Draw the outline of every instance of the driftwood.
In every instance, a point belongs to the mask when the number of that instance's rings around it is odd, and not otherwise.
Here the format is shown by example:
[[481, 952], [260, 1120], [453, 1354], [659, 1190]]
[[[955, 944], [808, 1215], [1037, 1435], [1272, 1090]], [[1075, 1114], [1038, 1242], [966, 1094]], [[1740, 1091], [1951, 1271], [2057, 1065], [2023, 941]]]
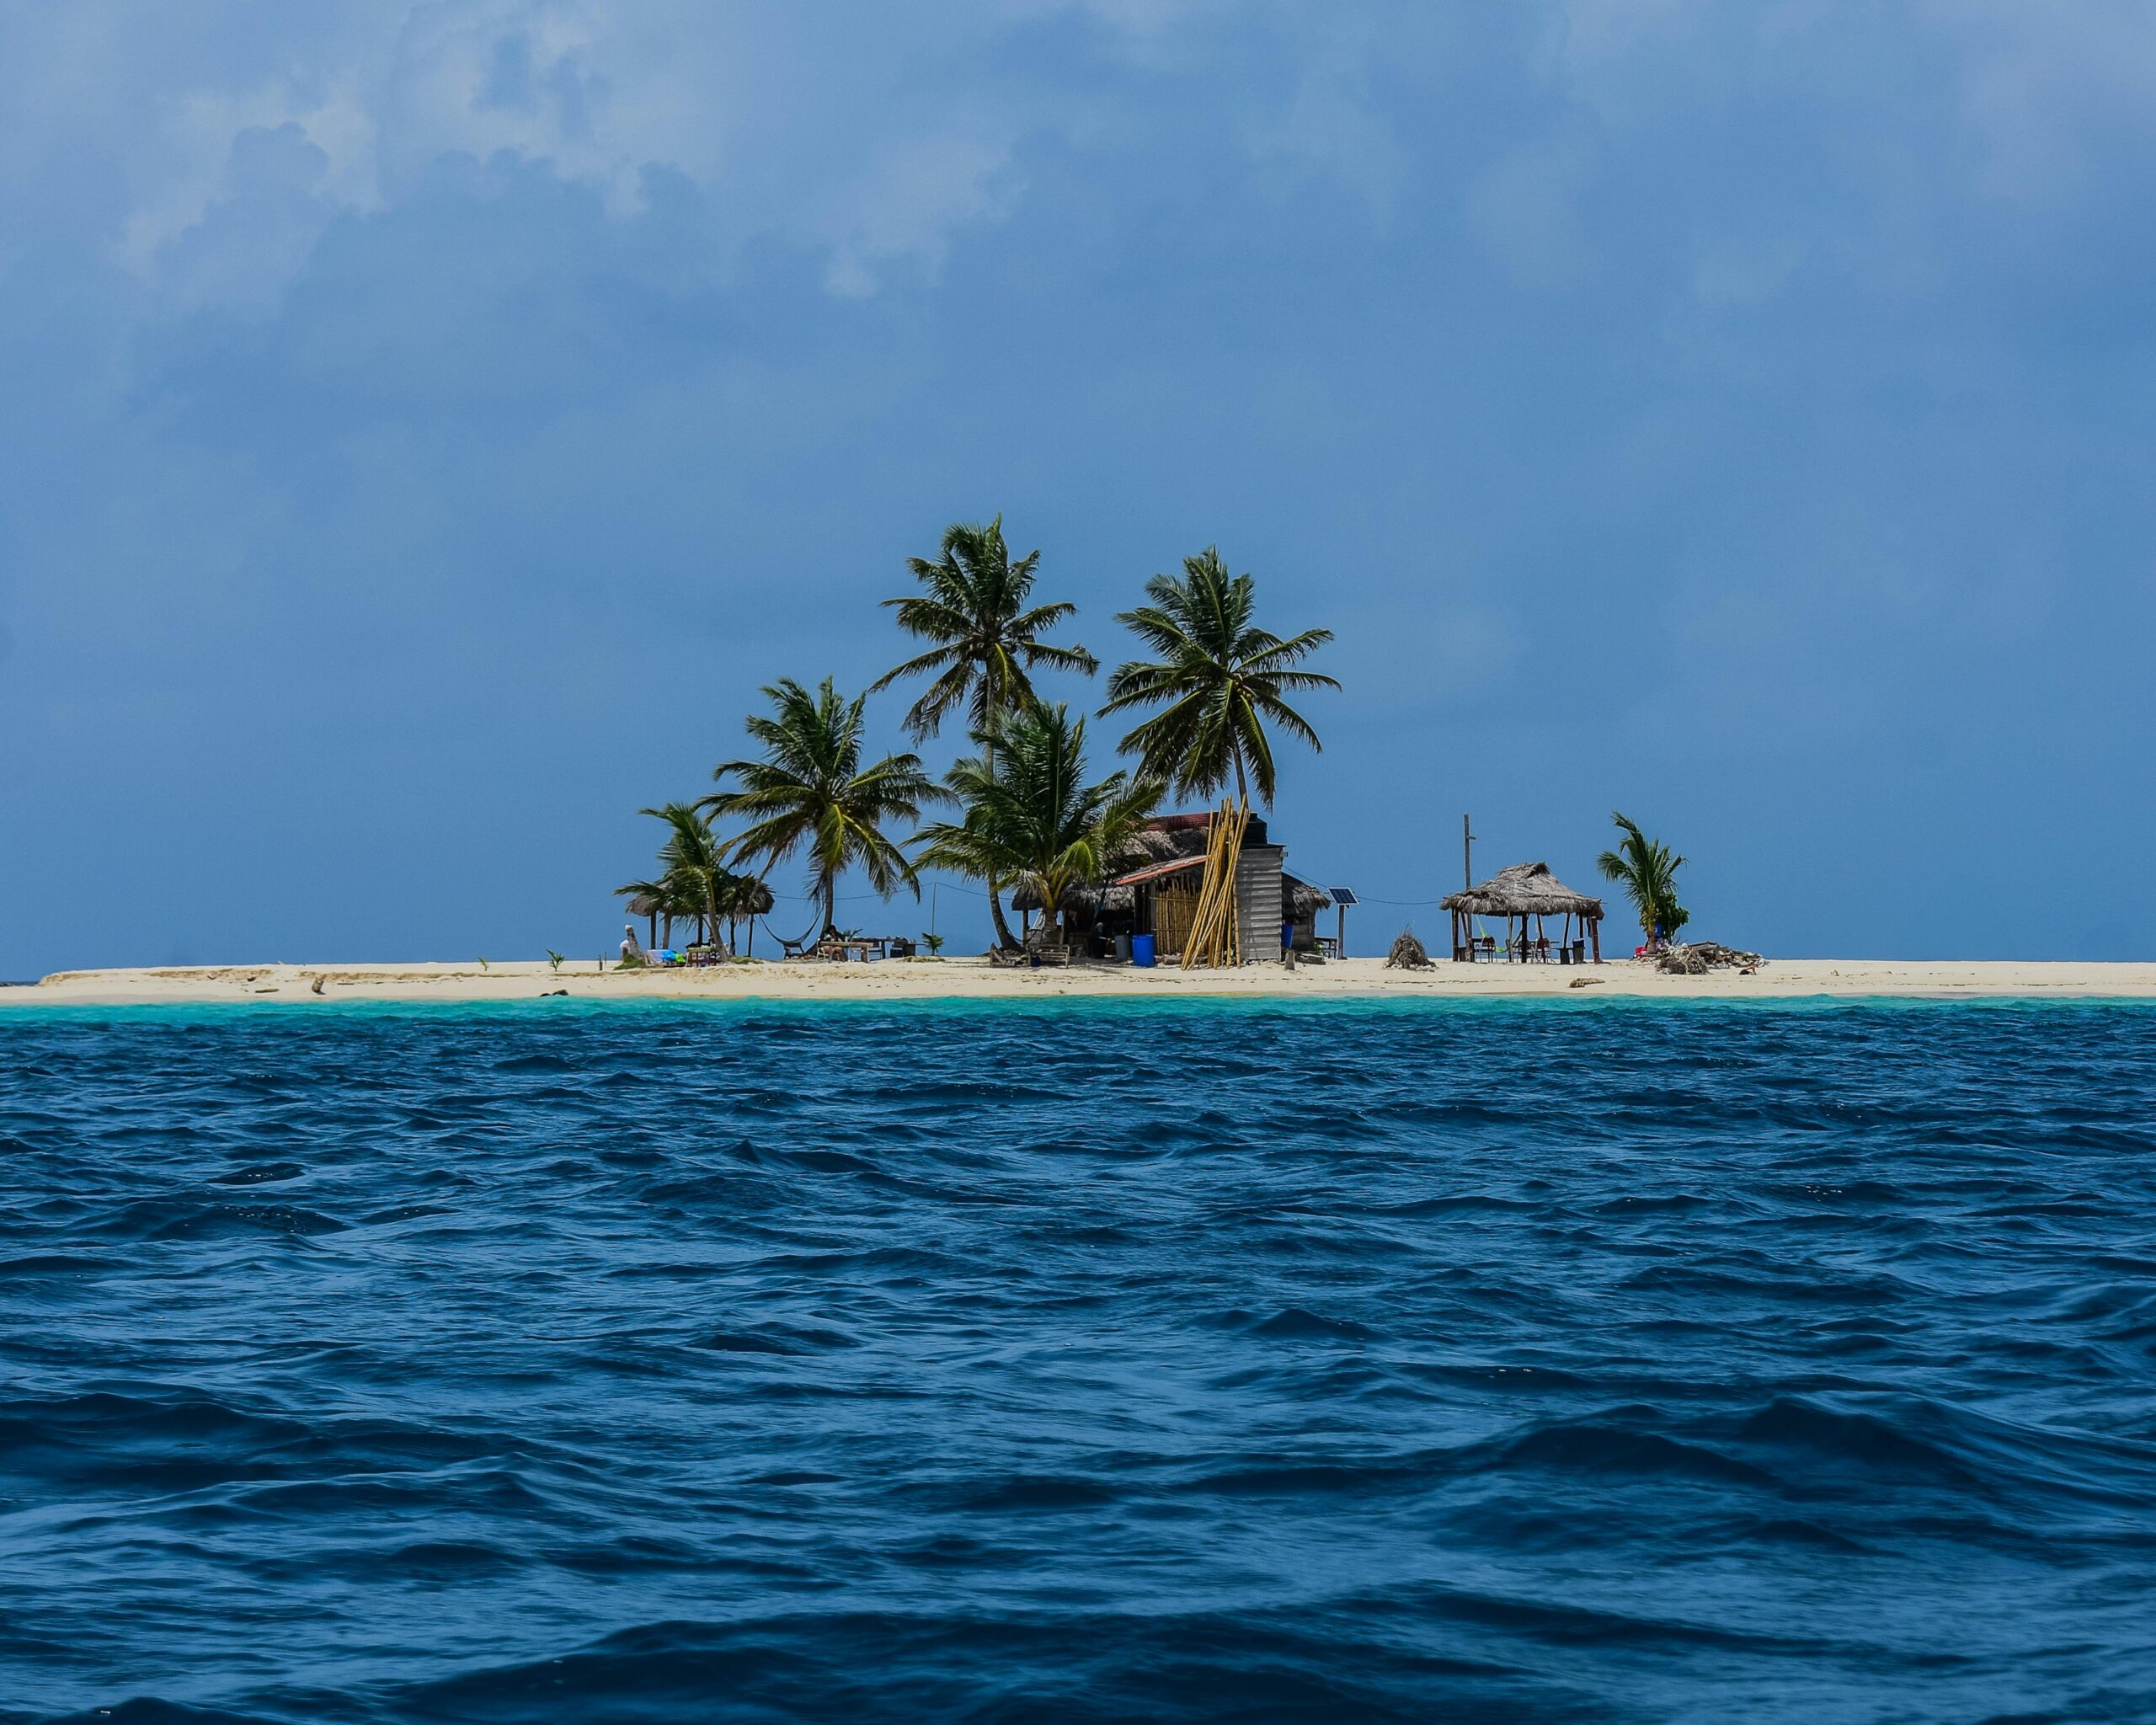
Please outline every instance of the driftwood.
[[1701, 975], [1718, 968], [1731, 968], [1753, 971], [1766, 963], [1759, 954], [1710, 942], [1673, 944], [1660, 953], [1655, 962], [1662, 974]]
[[1435, 968], [1422, 943], [1408, 930], [1403, 930], [1392, 944], [1385, 962], [1385, 968], [1401, 968], [1412, 969], [1424, 969]]

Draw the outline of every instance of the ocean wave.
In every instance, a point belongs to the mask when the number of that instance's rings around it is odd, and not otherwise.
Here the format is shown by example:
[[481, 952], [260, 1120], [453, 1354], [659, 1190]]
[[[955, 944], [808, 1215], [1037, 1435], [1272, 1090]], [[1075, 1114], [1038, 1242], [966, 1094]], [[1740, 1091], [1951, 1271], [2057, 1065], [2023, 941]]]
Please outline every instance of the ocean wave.
[[1750, 1720], [2156, 1717], [2145, 1570], [2156, 1488], [2147, 1364], [2156, 1324], [2156, 1049], [2143, 1012], [1957, 1007], [1405, 1011], [1364, 1008], [608, 1010], [553, 1001], [546, 1011], [24, 1017], [1, 1027], [0, 1720], [435, 1722], [798, 1717]]

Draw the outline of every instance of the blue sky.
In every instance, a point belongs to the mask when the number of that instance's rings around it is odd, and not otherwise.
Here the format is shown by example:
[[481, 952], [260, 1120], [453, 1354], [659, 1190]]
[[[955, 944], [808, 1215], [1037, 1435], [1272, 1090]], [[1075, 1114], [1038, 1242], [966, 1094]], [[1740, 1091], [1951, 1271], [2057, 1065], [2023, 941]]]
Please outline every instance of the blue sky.
[[[590, 0], [157, 3], [0, 4], [0, 975], [99, 963], [595, 953], [619, 935], [611, 886], [643, 871], [657, 837], [639, 805], [699, 792], [773, 676], [866, 684], [903, 650], [878, 605], [948, 521], [1000, 511], [1106, 660], [1145, 576], [1216, 541], [1280, 630], [1330, 625], [1342, 693], [1310, 701], [1326, 752], [1286, 756], [1276, 825], [1297, 869], [1380, 899], [1350, 926], [1368, 949], [1456, 883], [1464, 809], [1490, 864], [1540, 857], [1583, 887], [1619, 807], [1684, 850], [1697, 932], [1782, 953], [2156, 958], [2137, 889], [2156, 849], [2150, 783], [2156, 458], [2156, 8], [2129, 0], [1574, 0], [1310, 6], [1189, 0], [952, 0], [934, 8]], [[960, 943], [985, 935], [977, 900], [945, 889], [938, 919]], [[2087, 879], [2127, 889], [2080, 910], [2050, 889]], [[926, 917], [867, 902], [859, 921], [910, 930]], [[898, 745], [896, 693], [873, 707], [881, 743]]]

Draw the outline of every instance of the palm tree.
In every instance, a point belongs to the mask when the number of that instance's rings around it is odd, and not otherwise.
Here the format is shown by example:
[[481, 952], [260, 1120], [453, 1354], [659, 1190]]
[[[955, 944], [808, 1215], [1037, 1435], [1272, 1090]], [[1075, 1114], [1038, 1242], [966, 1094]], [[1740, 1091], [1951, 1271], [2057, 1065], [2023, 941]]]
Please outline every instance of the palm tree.
[[1689, 918], [1677, 898], [1675, 873], [1686, 861], [1660, 841], [1649, 839], [1635, 822], [1613, 811], [1613, 820], [1625, 836], [1617, 849], [1601, 852], [1597, 865], [1604, 877], [1623, 886], [1639, 916], [1641, 927], [1649, 943], [1672, 937]]
[[1294, 668], [1333, 637], [1329, 630], [1310, 629], [1285, 640], [1252, 625], [1255, 586], [1249, 574], [1231, 577], [1215, 547], [1184, 559], [1182, 577], [1155, 574], [1146, 587], [1150, 603], [1118, 617], [1163, 657], [1158, 662], [1126, 662], [1110, 677], [1102, 715], [1135, 707], [1166, 705], [1123, 739], [1121, 751], [1138, 756], [1140, 773], [1171, 785], [1177, 792], [1211, 796], [1233, 780], [1239, 800], [1246, 804], [1251, 782], [1267, 807], [1273, 801], [1276, 779], [1273, 754], [1264, 728], [1267, 719], [1317, 750], [1322, 746], [1311, 726], [1283, 697], [1283, 692], [1340, 686], [1331, 676]]
[[709, 884], [699, 870], [712, 864], [718, 848], [692, 805], [672, 803], [661, 809], [645, 809], [639, 812], [668, 822], [669, 835], [657, 857], [661, 869], [657, 878], [632, 881], [615, 889], [616, 895], [628, 899], [632, 913], [646, 914], [651, 921], [650, 941], [658, 944], [659, 919], [665, 921], [665, 941], [670, 945], [675, 920], [691, 920], [702, 924], [709, 899]]
[[694, 917], [701, 944], [715, 939], [721, 906], [734, 878], [723, 865], [723, 846], [712, 832], [708, 820], [696, 805], [676, 802], [639, 811], [667, 822], [670, 831], [659, 857], [663, 866], [661, 904], [673, 915]]
[[744, 729], [765, 750], [762, 760], [735, 759], [714, 768], [714, 781], [737, 779], [741, 788], [712, 793], [698, 805], [722, 815], [744, 817], [752, 823], [730, 846], [732, 855], [770, 868], [807, 846], [811, 892], [822, 904], [824, 932], [834, 932], [837, 878], [851, 864], [862, 868], [874, 889], [886, 898], [903, 883], [920, 893], [912, 868], [883, 826], [895, 819], [917, 822], [923, 805], [943, 798], [914, 754], [888, 755], [869, 766], [862, 764], [864, 697], [845, 701], [827, 677], [814, 694], [790, 678], [764, 688], [774, 712], [748, 718]]
[[754, 876], [728, 873], [720, 892], [718, 911], [727, 920], [728, 929], [728, 949], [730, 953], [737, 950], [737, 932], [739, 923], [745, 919], [749, 925], [748, 951], [752, 954], [755, 917], [769, 914], [774, 905], [773, 896], [766, 883]]
[[[938, 734], [945, 717], [963, 706], [975, 736], [990, 736], [997, 717], [1025, 707], [1036, 698], [1029, 673], [1042, 667], [1096, 673], [1099, 661], [1081, 646], [1058, 647], [1039, 639], [1044, 633], [1075, 614], [1075, 606], [1063, 602], [1028, 606], [1041, 555], [1038, 548], [1014, 563], [1010, 558], [999, 515], [988, 525], [953, 524], [944, 531], [937, 559], [911, 558], [908, 567], [925, 591], [886, 601], [903, 629], [932, 646], [877, 680], [869, 692], [878, 692], [900, 678], [933, 674], [933, 680], [905, 717], [906, 733], [919, 741]], [[1000, 945], [1013, 946], [998, 896], [996, 879], [986, 880], [992, 916]]]
[[1036, 703], [1003, 717], [982, 738], [982, 756], [955, 763], [945, 782], [966, 811], [962, 822], [931, 824], [922, 830], [916, 867], [942, 867], [987, 879], [1018, 879], [1031, 882], [1041, 904], [1043, 939], [1056, 927], [1070, 889], [1097, 880], [1129, 850], [1134, 836], [1157, 806], [1165, 789], [1157, 781], [1116, 772], [1093, 785], [1085, 784], [1085, 718], [1070, 719], [1066, 706]]

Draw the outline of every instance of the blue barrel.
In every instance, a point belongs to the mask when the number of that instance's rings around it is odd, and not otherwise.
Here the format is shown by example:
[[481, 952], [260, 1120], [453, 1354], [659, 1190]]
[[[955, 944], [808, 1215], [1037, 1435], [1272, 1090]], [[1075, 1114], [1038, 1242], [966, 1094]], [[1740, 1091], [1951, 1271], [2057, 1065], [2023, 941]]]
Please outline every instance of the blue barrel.
[[1150, 933], [1134, 935], [1131, 938], [1132, 962], [1136, 967], [1149, 968], [1155, 966], [1155, 937]]
[[1281, 928], [1281, 943], [1283, 952], [1292, 948], [1294, 942], [1295, 926], [1292, 921], [1283, 921]]

